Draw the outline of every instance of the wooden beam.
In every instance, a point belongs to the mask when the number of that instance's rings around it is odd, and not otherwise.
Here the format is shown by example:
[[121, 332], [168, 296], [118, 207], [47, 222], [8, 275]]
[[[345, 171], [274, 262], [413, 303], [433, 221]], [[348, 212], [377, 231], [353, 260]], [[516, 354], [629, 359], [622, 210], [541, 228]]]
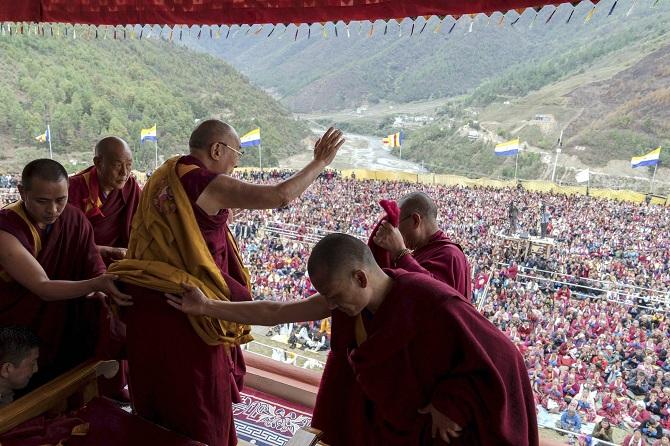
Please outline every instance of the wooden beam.
[[33, 418], [49, 412], [61, 412], [69, 410], [68, 401], [72, 396], [78, 394], [83, 404], [98, 396], [97, 381], [98, 376], [112, 377], [118, 372], [119, 366], [118, 361], [99, 361], [91, 360], [56, 378], [6, 406], [0, 409], [0, 434], [5, 433], [20, 424]]

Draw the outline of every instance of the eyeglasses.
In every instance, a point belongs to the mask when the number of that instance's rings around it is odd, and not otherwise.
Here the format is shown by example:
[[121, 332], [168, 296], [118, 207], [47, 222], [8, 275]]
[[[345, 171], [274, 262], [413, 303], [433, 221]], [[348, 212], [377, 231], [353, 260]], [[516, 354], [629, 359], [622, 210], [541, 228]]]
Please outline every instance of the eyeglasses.
[[213, 144], [221, 144], [225, 146], [227, 148], [231, 150], [241, 156], [245, 155], [244, 154], [244, 152], [236, 149], [226, 144], [226, 143], [222, 141], [218, 141]]

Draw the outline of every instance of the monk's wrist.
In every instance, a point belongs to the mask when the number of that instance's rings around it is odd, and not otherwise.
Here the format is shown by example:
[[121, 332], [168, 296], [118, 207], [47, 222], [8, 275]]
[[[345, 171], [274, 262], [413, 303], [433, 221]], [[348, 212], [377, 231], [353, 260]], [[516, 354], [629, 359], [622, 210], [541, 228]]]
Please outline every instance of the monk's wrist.
[[217, 317], [212, 314], [215, 310], [213, 303], [215, 301], [208, 299], [206, 301], [201, 303], [197, 311], [198, 315], [202, 316], [206, 316]]
[[410, 250], [407, 248], [402, 248], [402, 249], [396, 252], [393, 258], [393, 263], [397, 263], [406, 255], [410, 254], [411, 250]]

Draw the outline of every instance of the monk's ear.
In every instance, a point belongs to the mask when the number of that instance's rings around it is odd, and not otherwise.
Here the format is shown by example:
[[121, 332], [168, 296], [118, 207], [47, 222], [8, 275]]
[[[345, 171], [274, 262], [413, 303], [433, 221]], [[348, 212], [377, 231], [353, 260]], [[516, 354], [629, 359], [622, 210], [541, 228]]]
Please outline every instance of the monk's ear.
[[100, 155], [96, 155], [93, 159], [94, 166], [95, 166], [97, 170], [100, 170], [102, 166], [102, 158]]
[[223, 154], [222, 151], [220, 144], [216, 143], [214, 143], [210, 145], [209, 150], [209, 154], [211, 158], [217, 161], [220, 160]]
[[420, 225], [422, 218], [422, 216], [421, 215], [417, 213], [413, 213], [411, 216], [412, 220], [414, 226], [417, 227]]
[[24, 202], [26, 200], [25, 193], [26, 193], [25, 186], [24, 188], [23, 184], [19, 183], [17, 187], [21, 198]]
[[368, 279], [367, 275], [365, 271], [359, 269], [352, 272], [354, 280], [360, 288], [366, 288], [368, 284]]

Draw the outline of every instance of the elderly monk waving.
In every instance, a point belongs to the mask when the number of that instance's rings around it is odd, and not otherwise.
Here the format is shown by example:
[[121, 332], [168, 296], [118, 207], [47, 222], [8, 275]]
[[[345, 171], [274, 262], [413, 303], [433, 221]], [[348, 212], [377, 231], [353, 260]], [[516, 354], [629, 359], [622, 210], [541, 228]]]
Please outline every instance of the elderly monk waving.
[[332, 161], [344, 141], [341, 132], [331, 128], [317, 142], [314, 149], [314, 159], [292, 177], [276, 185], [255, 185], [230, 177], [242, 154], [240, 139], [232, 126], [217, 120], [203, 121], [192, 133], [189, 142], [190, 155], [170, 159], [154, 172], [144, 189], [133, 225], [127, 257], [112, 265], [109, 271], [118, 274], [130, 293], [136, 293], [135, 304], [128, 312], [127, 335], [131, 393], [134, 409], [143, 417], [211, 446], [236, 445], [231, 403], [238, 401], [245, 368], [239, 343], [251, 340], [248, 326], [205, 317], [185, 316], [165, 304], [163, 292], [179, 292], [181, 282], [189, 283], [202, 289], [210, 299], [221, 301], [251, 301], [249, 276], [227, 224], [230, 208], [263, 209], [281, 207], [300, 195]]

